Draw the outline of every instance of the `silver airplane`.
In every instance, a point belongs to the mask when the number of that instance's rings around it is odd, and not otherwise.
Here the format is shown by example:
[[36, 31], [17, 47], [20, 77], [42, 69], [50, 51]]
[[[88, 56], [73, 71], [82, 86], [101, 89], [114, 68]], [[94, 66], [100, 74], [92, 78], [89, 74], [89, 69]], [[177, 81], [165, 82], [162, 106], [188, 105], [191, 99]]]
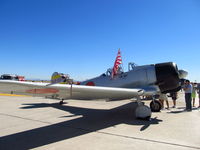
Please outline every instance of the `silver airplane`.
[[[149, 96], [159, 95], [161, 93], [167, 93], [176, 92], [180, 90], [181, 89], [180, 80], [184, 78], [188, 75], [188, 72], [183, 70], [178, 70], [178, 68], [176, 64], [172, 62], [164, 62], [166, 63], [150, 64], [152, 65], [137, 66], [133, 63], [129, 63], [129, 70], [126, 72], [120, 71], [119, 70], [117, 75], [113, 78], [111, 78], [112, 70], [113, 69], [108, 69], [107, 72], [95, 78], [84, 81], [79, 84], [84, 85], [96, 86], [109, 87], [115, 87], [133, 89], [138, 88], [136, 89], [140, 89], [144, 92], [143, 93], [142, 95]], [[151, 110], [156, 112], [160, 111], [161, 107], [160, 103], [157, 101], [153, 99], [153, 100], [150, 104]]]
[[41, 83], [18, 81], [4, 80], [0, 80], [0, 92], [3, 93], [16, 94], [37, 96], [44, 97], [49, 97], [62, 100], [59, 103], [62, 104], [64, 100], [68, 99], [91, 100], [95, 99], [118, 100], [137, 98], [138, 106], [138, 110], [136, 110], [136, 117], [141, 118], [150, 118], [151, 114], [151, 110], [154, 111], [160, 111], [161, 107], [160, 103], [154, 99], [150, 104], [150, 108], [141, 103], [140, 96], [146, 96], [150, 95], [152, 96], [161, 93], [166, 93], [179, 91], [181, 88], [180, 83], [180, 79], [187, 76], [187, 72], [183, 70], [178, 70], [177, 65], [172, 62], [168, 62], [164, 63], [155, 64], [140, 66], [136, 66], [133, 64], [129, 64], [129, 71], [123, 73], [119, 68], [117, 75], [111, 78], [112, 70], [108, 70], [106, 73], [99, 76], [98, 77], [81, 82], [80, 85], [70, 84], [58, 84], [67, 78], [61, 74], [53, 74], [52, 77], [51, 84], [47, 83]]

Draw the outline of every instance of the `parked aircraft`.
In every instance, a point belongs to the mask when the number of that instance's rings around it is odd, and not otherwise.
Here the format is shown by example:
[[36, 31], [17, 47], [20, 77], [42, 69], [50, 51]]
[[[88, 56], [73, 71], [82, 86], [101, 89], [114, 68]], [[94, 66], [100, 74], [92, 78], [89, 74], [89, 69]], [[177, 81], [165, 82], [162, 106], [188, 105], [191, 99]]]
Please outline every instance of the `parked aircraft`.
[[[0, 92], [6, 93], [19, 94], [38, 96], [50, 96], [56, 99], [61, 99], [60, 104], [62, 104], [64, 100], [68, 99], [91, 100], [95, 99], [118, 100], [137, 98], [138, 103], [139, 105], [136, 111], [137, 117], [144, 118], [149, 118], [151, 115], [151, 111], [160, 111], [161, 107], [160, 103], [154, 99], [150, 105], [151, 109], [141, 103], [140, 96], [155, 95], [160, 93], [164, 93], [175, 92], [181, 89], [180, 83], [180, 79], [186, 76], [187, 72], [183, 70], [179, 71], [176, 64], [172, 62], [161, 63], [141, 66], [135, 66], [133, 63], [129, 64], [129, 71], [125, 72], [121, 71], [119, 64], [120, 57], [117, 57], [115, 63], [114, 67], [112, 67], [117, 69], [109, 70], [104, 74], [92, 79], [81, 82], [80, 85], [68, 84], [58, 84], [59, 82], [63, 82], [66, 78], [65, 74], [54, 73], [52, 77], [52, 84], [44, 83], [24, 82], [4, 80], [0, 81]], [[118, 65], [116, 68], [116, 63]]]

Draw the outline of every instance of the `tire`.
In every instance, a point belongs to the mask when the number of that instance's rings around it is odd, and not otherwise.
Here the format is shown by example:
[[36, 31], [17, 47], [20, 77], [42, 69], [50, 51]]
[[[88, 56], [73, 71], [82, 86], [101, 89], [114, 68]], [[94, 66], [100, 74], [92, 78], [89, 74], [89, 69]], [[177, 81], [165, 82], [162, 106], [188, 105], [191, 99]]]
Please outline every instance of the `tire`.
[[161, 103], [157, 100], [153, 100], [155, 101], [151, 101], [150, 106], [152, 112], [160, 112], [160, 111], [162, 107]]
[[137, 107], [135, 111], [135, 115], [137, 119], [148, 120], [150, 120], [151, 116], [151, 111], [149, 107], [145, 105], [141, 105]]
[[59, 103], [60, 105], [64, 105], [62, 104], [65, 102], [61, 101]]

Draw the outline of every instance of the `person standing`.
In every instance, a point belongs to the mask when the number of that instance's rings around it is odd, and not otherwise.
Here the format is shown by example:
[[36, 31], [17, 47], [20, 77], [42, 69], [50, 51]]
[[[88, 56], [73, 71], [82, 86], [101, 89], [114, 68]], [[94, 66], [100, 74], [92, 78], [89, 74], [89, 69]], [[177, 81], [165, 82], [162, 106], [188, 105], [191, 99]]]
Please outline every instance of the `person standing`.
[[197, 87], [196, 89], [195, 83], [192, 83], [192, 95], [193, 107], [195, 107], [195, 103], [196, 93]]
[[199, 99], [199, 104], [198, 108], [200, 108], [200, 83], [198, 84], [197, 85], [197, 91]]
[[191, 103], [192, 99], [192, 95], [191, 97], [192, 93], [192, 85], [191, 85], [189, 80], [187, 80], [186, 79], [185, 84], [183, 88], [184, 92], [185, 90], [185, 96], [186, 110], [188, 111], [192, 111], [192, 104]]
[[169, 104], [168, 99], [166, 94], [164, 94], [160, 93], [159, 98], [160, 104], [161, 102], [162, 109], [164, 109], [164, 101], [166, 101], [166, 105], [167, 105], [166, 109], [169, 109]]
[[198, 108], [200, 108], [200, 89], [198, 93], [199, 99], [199, 104]]
[[172, 108], [176, 108], [176, 100], [178, 96], [176, 95], [178, 95], [177, 92], [174, 92], [170, 93], [170, 95], [173, 101], [173, 104]]

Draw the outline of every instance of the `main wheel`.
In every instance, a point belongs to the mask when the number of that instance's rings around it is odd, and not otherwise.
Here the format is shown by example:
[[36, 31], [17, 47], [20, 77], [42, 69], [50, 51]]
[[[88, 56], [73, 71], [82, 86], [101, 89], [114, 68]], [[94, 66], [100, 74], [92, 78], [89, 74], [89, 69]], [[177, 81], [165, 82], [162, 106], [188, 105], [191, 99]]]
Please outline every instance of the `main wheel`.
[[162, 107], [161, 103], [157, 100], [153, 100], [155, 101], [151, 101], [150, 106], [152, 112], [159, 112], [160, 111]]
[[149, 107], [145, 105], [141, 105], [137, 107], [135, 111], [135, 114], [136, 118], [146, 120], [150, 120], [151, 116], [151, 111]]

